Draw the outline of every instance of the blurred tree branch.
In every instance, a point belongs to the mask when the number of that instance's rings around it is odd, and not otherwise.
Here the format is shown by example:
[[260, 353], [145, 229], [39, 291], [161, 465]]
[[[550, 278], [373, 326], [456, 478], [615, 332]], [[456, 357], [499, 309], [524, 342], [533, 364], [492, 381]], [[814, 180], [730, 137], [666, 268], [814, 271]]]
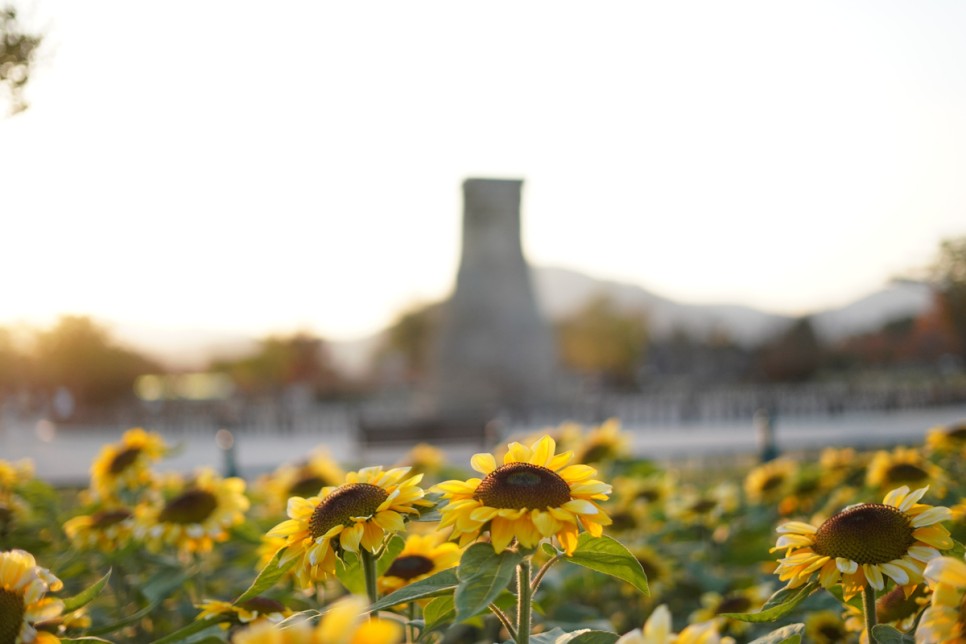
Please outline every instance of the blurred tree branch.
[[42, 36], [26, 33], [18, 21], [16, 8], [9, 4], [0, 8], [0, 93], [9, 104], [9, 113], [14, 114], [24, 111], [28, 106], [22, 93], [29, 80], [37, 51], [42, 41]]

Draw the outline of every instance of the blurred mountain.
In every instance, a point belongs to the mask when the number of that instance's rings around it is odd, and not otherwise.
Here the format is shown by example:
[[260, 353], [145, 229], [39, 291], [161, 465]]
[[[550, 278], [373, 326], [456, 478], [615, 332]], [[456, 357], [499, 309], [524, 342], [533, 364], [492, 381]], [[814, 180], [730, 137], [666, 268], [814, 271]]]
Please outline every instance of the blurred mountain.
[[[786, 328], [794, 318], [745, 306], [732, 304], [692, 304], [677, 302], [636, 285], [595, 278], [572, 270], [555, 267], [537, 267], [531, 272], [538, 302], [547, 317], [554, 321], [574, 312], [594, 297], [606, 296], [626, 310], [636, 310], [647, 316], [650, 332], [658, 339], [667, 337], [678, 328], [694, 337], [704, 338], [712, 333], [721, 334], [744, 346], [760, 344]], [[111, 329], [120, 341], [157, 359], [166, 366], [182, 369], [201, 369], [214, 357], [236, 357], [254, 350], [258, 339], [244, 335], [189, 328], [165, 328], [114, 324]], [[912, 282], [894, 282], [878, 291], [843, 306], [826, 309], [812, 314], [813, 327], [824, 341], [835, 341], [854, 334], [877, 329], [887, 322], [898, 318], [917, 315], [927, 310], [933, 301], [929, 286]], [[383, 336], [379, 334], [347, 341], [326, 340], [331, 356], [337, 367], [350, 374], [362, 374]]]
[[650, 333], [656, 338], [666, 337], [676, 330], [682, 330], [695, 337], [706, 337], [713, 332], [725, 334], [740, 344], [749, 346], [758, 343], [780, 330], [790, 322], [790, 318], [741, 305], [727, 304], [712, 304], [704, 305], [680, 303], [654, 293], [636, 285], [598, 279], [567, 269], [546, 267], [533, 270], [533, 279], [539, 302], [546, 316], [552, 320], [559, 319], [573, 313], [593, 297], [606, 296], [623, 309], [641, 311], [647, 318]]
[[[787, 327], [795, 318], [740, 305], [730, 304], [690, 304], [673, 301], [636, 285], [598, 279], [567, 269], [552, 267], [534, 268], [533, 279], [539, 302], [549, 319], [558, 319], [574, 312], [590, 299], [603, 294], [626, 310], [639, 310], [647, 316], [650, 332], [657, 338], [664, 338], [680, 328], [692, 336], [705, 337], [712, 333], [722, 333], [745, 347], [759, 344]], [[874, 330], [889, 321], [908, 316], [916, 316], [928, 309], [932, 302], [932, 292], [926, 284], [903, 281], [892, 283], [878, 291], [849, 304], [812, 313], [813, 326], [822, 340], [835, 341], [854, 334]]]

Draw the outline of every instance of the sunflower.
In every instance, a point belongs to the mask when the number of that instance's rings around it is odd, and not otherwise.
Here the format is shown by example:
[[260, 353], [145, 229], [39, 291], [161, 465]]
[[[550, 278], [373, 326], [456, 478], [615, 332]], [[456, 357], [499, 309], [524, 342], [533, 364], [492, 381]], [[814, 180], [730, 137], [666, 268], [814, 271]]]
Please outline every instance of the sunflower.
[[95, 496], [102, 498], [114, 498], [119, 490], [137, 488], [146, 485], [151, 479], [149, 465], [163, 456], [167, 449], [165, 443], [157, 433], [145, 431], [141, 428], [133, 428], [124, 433], [120, 443], [105, 445], [91, 467], [91, 487]]
[[275, 624], [268, 621], [246, 627], [235, 634], [232, 640], [233, 644], [396, 644], [402, 641], [403, 629], [399, 622], [368, 617], [365, 612], [368, 602], [364, 597], [350, 595], [334, 603], [322, 617], [318, 625], [313, 627], [305, 620]]
[[949, 557], [934, 558], [927, 566], [924, 575], [933, 592], [930, 605], [923, 614], [915, 634], [915, 641], [919, 644], [938, 642], [953, 644], [961, 644], [966, 641], [966, 563], [960, 559]]
[[839, 644], [852, 641], [853, 635], [846, 627], [839, 612], [831, 610], [822, 610], [809, 613], [805, 618], [804, 641], [816, 644]]
[[276, 516], [285, 510], [288, 499], [294, 496], [305, 497], [317, 496], [324, 487], [338, 485], [344, 480], [345, 472], [325, 451], [315, 451], [305, 461], [295, 464], [284, 464], [276, 469], [272, 474], [261, 481], [259, 487], [263, 489], [267, 498], [266, 511]]
[[[771, 594], [771, 586], [767, 584], [760, 585], [734, 590], [724, 595], [714, 592], [709, 592], [702, 595], [701, 600], [702, 607], [691, 614], [690, 619], [691, 623], [699, 623], [713, 620], [723, 613], [747, 613], [763, 605]], [[720, 624], [720, 630], [726, 630], [735, 635], [744, 634], [750, 627], [750, 623], [731, 619], [724, 619]]]
[[515, 538], [524, 548], [534, 548], [542, 538], [555, 536], [568, 554], [572, 554], [577, 545], [578, 521], [592, 536], [601, 537], [603, 527], [612, 523], [598, 502], [607, 500], [612, 486], [593, 479], [597, 470], [585, 464], [567, 465], [573, 458], [572, 451], [555, 455], [555, 441], [549, 436], [544, 436], [528, 447], [518, 442], [511, 443], [503, 459], [504, 464], [498, 467], [493, 454], [479, 453], [471, 458], [471, 467], [485, 476], [464, 481], [453, 480], [440, 483], [437, 487], [449, 502], [441, 510], [440, 528], [454, 527], [453, 538], [459, 538], [461, 548], [475, 540], [488, 529], [494, 550], [500, 554]]
[[404, 548], [378, 580], [380, 592], [386, 594], [458, 564], [460, 557], [460, 550], [456, 544], [449, 542], [443, 542], [445, 536], [436, 533], [428, 535], [411, 535], [407, 537]]
[[665, 588], [672, 588], [676, 574], [672, 564], [673, 560], [667, 556], [646, 545], [638, 545], [629, 547], [631, 553], [641, 565], [647, 579], [651, 598], [658, 597], [663, 593]]
[[612, 418], [592, 429], [583, 439], [575, 451], [576, 455], [575, 459], [577, 463], [596, 464], [615, 460], [628, 456], [630, 438], [621, 431], [620, 421]]
[[666, 605], [660, 604], [652, 613], [646, 621], [642, 629], [636, 629], [620, 637], [614, 644], [717, 644], [734, 643], [733, 639], [720, 637], [718, 631], [718, 625], [716, 620], [690, 625], [678, 634], [673, 634], [671, 614]]
[[89, 515], [81, 515], [68, 520], [63, 526], [66, 534], [76, 547], [87, 550], [97, 550], [103, 552], [111, 552], [119, 550], [131, 543], [134, 537], [135, 529], [135, 523], [134, 514], [126, 507], [119, 505], [109, 505]]
[[225, 620], [222, 624], [222, 628], [228, 628], [232, 625], [257, 623], [264, 621], [276, 623], [290, 616], [292, 612], [279, 602], [270, 598], [259, 595], [238, 604], [216, 600], [210, 600], [197, 606], [202, 610], [195, 619], [199, 620], [211, 617], [222, 616]]
[[725, 482], [700, 492], [692, 488], [684, 488], [678, 496], [670, 500], [667, 506], [668, 514], [682, 524], [690, 526], [699, 525], [711, 528], [721, 527], [723, 517], [737, 509], [739, 502], [739, 492], [736, 485], [729, 482]]
[[39, 566], [31, 554], [22, 550], [0, 551], [0, 643], [5, 644], [61, 642], [54, 634], [35, 628], [38, 624], [58, 617], [63, 610], [63, 604], [60, 600], [44, 597], [49, 590], [55, 592], [63, 587], [62, 582], [48, 570]]
[[34, 467], [32, 461], [28, 459], [22, 459], [16, 462], [0, 459], [0, 492], [11, 492], [20, 485], [33, 479], [34, 475]]
[[875, 454], [867, 470], [866, 482], [868, 486], [881, 490], [892, 489], [902, 485], [915, 487], [932, 486], [934, 494], [941, 498], [945, 493], [945, 478], [941, 469], [928, 461], [917, 449], [900, 447], [891, 452], [880, 451]]
[[446, 454], [440, 449], [427, 443], [420, 443], [411, 448], [401, 464], [401, 465], [410, 467], [413, 474], [420, 473], [427, 477], [436, 476], [446, 464]]
[[172, 546], [184, 553], [205, 553], [211, 551], [214, 543], [225, 541], [228, 537], [228, 529], [244, 522], [244, 515], [249, 507], [249, 501], [244, 494], [245, 482], [239, 478], [222, 478], [209, 469], [200, 469], [193, 480], [185, 481], [179, 477], [172, 477], [164, 487], [163, 498], [154, 497], [136, 508], [136, 536], [146, 541], [149, 549], [157, 551], [164, 545]]
[[904, 486], [888, 492], [881, 504], [869, 503], [853, 505], [832, 516], [818, 527], [802, 522], [788, 522], [777, 528], [780, 535], [772, 551], [785, 550], [785, 556], [779, 560], [775, 573], [792, 588], [803, 586], [816, 572], [822, 587], [829, 588], [841, 582], [846, 598], [854, 596], [868, 584], [878, 592], [884, 589], [886, 576], [909, 588], [922, 581], [922, 573], [926, 562], [939, 555], [938, 550], [951, 548], [953, 543], [948, 531], [940, 522], [949, 519], [949, 509], [918, 503], [928, 488], [921, 488], [912, 493]]
[[24, 459], [16, 462], [12, 462], [0, 459], [0, 538], [11, 530], [11, 526], [29, 516], [30, 512], [30, 504], [18, 494], [19, 487], [33, 479], [34, 471], [32, 460]]
[[285, 538], [286, 551], [283, 563], [300, 556], [302, 561], [296, 568], [296, 579], [303, 588], [310, 588], [313, 582], [335, 573], [336, 560], [342, 551], [358, 552], [360, 545], [373, 554], [382, 546], [387, 534], [404, 530], [405, 514], [418, 514], [417, 505], [426, 507], [432, 504], [422, 500], [425, 493], [418, 485], [423, 475], [405, 478], [409, 471], [409, 467], [395, 468], [384, 471], [382, 467], [375, 466], [347, 473], [343, 485], [323, 488], [320, 495], [307, 498], [293, 497], [288, 500], [288, 518], [268, 531], [267, 536]]
[[927, 434], [926, 439], [926, 447], [931, 451], [943, 453], [957, 453], [966, 455], [966, 420], [949, 426], [932, 428]]
[[[907, 632], [912, 629], [922, 608], [928, 601], [924, 587], [920, 583], [908, 595], [905, 587], [898, 586], [880, 596], [876, 601], [876, 623], [889, 625], [903, 632]], [[845, 604], [845, 628], [850, 632], [859, 633], [860, 644], [869, 644], [868, 634], [862, 609], [851, 604]]]
[[670, 494], [673, 484], [670, 478], [664, 472], [642, 477], [614, 477], [612, 503], [608, 507], [608, 513], [612, 520], [612, 530], [620, 532], [635, 532], [645, 528], [653, 529], [655, 522], [653, 514], [662, 507], [664, 502]]
[[757, 504], [773, 504], [790, 492], [799, 468], [797, 463], [789, 459], [781, 458], [761, 464], [749, 471], [744, 481], [744, 490], [749, 502]]

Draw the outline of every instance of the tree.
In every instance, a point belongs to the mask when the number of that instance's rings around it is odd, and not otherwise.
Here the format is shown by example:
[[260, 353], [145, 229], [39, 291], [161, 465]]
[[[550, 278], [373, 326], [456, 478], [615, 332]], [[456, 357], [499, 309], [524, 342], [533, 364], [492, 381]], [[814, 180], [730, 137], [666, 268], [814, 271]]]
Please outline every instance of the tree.
[[20, 348], [15, 340], [14, 335], [9, 329], [0, 328], [0, 401], [5, 396], [26, 386], [26, 380], [29, 369], [29, 360], [27, 354]]
[[929, 271], [932, 282], [934, 283], [940, 298], [941, 311], [957, 338], [961, 356], [966, 359], [966, 236], [941, 241], [937, 259]]
[[781, 335], [762, 349], [760, 367], [765, 377], [769, 380], [787, 382], [800, 382], [810, 379], [822, 366], [823, 350], [808, 317], [803, 317], [798, 319]]
[[99, 405], [112, 403], [131, 395], [134, 381], [140, 375], [159, 371], [159, 365], [140, 354], [117, 345], [106, 330], [87, 317], [77, 316], [63, 316], [52, 329], [39, 333], [35, 339], [34, 356], [37, 385], [51, 394], [62, 386], [68, 388], [77, 402], [83, 405]]
[[17, 11], [11, 4], [0, 8], [0, 95], [5, 95], [10, 105], [9, 111], [12, 115], [27, 109], [27, 104], [23, 96], [23, 92], [29, 79], [38, 49], [42, 41], [42, 36], [25, 33], [17, 18]]
[[557, 324], [557, 334], [561, 358], [565, 366], [584, 374], [602, 376], [607, 383], [620, 387], [627, 388], [636, 387], [639, 367], [641, 366], [647, 342], [647, 324], [642, 312], [623, 312], [611, 298], [602, 295], [594, 298], [578, 311]]
[[341, 393], [345, 383], [332, 365], [325, 342], [309, 333], [296, 333], [288, 336], [270, 336], [261, 340], [256, 352], [238, 359], [219, 361], [212, 365], [213, 370], [227, 373], [242, 390], [248, 393], [277, 393], [289, 385], [307, 385], [317, 396], [329, 396]]
[[391, 365], [395, 362], [401, 366], [403, 380], [414, 383], [427, 376], [430, 366], [433, 345], [436, 339], [439, 327], [440, 304], [415, 305], [401, 312], [387, 329], [383, 340], [378, 350], [375, 358], [378, 365]]

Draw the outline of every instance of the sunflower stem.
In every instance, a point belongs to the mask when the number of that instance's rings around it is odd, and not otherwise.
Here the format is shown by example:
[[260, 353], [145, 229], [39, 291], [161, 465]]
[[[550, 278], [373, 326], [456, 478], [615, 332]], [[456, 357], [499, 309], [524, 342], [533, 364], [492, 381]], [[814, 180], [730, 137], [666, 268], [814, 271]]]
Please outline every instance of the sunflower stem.
[[866, 583], [862, 590], [863, 606], [865, 621], [866, 632], [869, 642], [875, 642], [872, 632], [876, 622], [876, 594], [870, 583]]
[[531, 594], [536, 592], [543, 578], [552, 566], [561, 559], [565, 557], [565, 553], [559, 553], [543, 564], [536, 574], [535, 574], [531, 583]]
[[[378, 599], [376, 557], [364, 547], [359, 549], [363, 568], [367, 593], [370, 603], [375, 603]], [[377, 611], [373, 611], [372, 615], [377, 617]]]
[[517, 567], [518, 595], [517, 600], [518, 606], [517, 627], [516, 644], [529, 644], [531, 626], [532, 602], [531, 572], [532, 568], [530, 557], [525, 557]]
[[499, 607], [494, 604], [490, 604], [489, 607], [490, 611], [494, 614], [506, 629], [512, 640], [517, 641], [517, 632], [511, 620]]

